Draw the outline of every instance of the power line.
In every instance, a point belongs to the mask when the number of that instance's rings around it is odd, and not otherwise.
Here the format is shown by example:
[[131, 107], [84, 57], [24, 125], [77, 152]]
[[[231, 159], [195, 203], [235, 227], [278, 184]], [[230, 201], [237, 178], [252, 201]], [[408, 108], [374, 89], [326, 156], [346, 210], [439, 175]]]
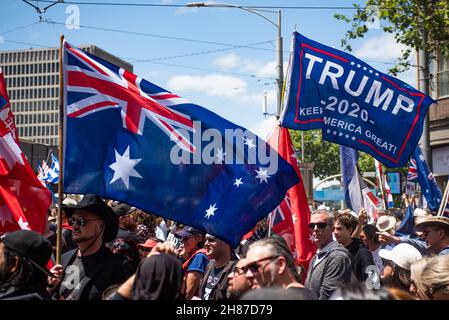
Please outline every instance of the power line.
[[[145, 36], [159, 38], [172, 40], [183, 41], [198, 43], [216, 45], [231, 47], [236, 47], [240, 45], [226, 43], [210, 41], [200, 40], [170, 36], [138, 32], [107, 28], [92, 26], [83, 25], [79, 25], [80, 28], [84, 28], [88, 29], [97, 30], [120, 33], [137, 35], [141, 36]], [[43, 22], [50, 24], [66, 25], [65, 23], [49, 20], [44, 20]], [[252, 49], [266, 51], [275, 51], [272, 49], [252, 47], [247, 46], [247, 48]]]
[[[183, 4], [161, 4], [143, 3], [109, 2], [92, 2], [70, 1], [64, 1], [63, 4], [89, 5], [96, 6], [117, 6], [140, 7], [147, 7], [186, 8], [190, 8]], [[254, 9], [273, 9], [296, 10], [300, 9], [315, 10], [350, 10], [363, 9], [366, 7], [361, 7], [357, 8], [352, 6], [278, 6], [248, 5], [243, 7]], [[47, 2], [49, 3], [54, 1], [46, 0], [42, 0], [39, 2]]]
[[245, 45], [241, 45], [228, 48], [224, 48], [212, 50], [198, 52], [171, 56], [155, 58], [149, 59], [132, 61], [133, 63], [136, 62], [150, 62], [162, 60], [172, 59], [185, 57], [201, 55], [206, 54], [214, 53], [232, 50], [240, 48], [246, 48], [251, 46], [264, 44], [273, 42], [271, 41], [272, 40], [268, 41], [256, 43]]
[[[140, 60], [129, 57], [125, 60], [129, 60], [133, 63], [150, 63], [154, 64], [167, 66], [180, 68], [189, 69], [200, 71], [215, 72], [215, 73], [235, 75], [253, 78], [258, 79], [264, 79], [275, 80], [275, 78], [271, 77], [258, 76], [253, 74], [248, 74], [236, 72], [225, 71], [198, 67], [189, 66], [176, 64], [165, 63], [153, 61]], [[2, 40], [5, 42], [23, 44], [31, 46], [43, 48], [54, 47], [49, 45], [43, 45], [34, 43], [4, 39]]]
[[0, 32], [0, 34], [5, 34], [13, 32], [18, 30], [23, 29], [38, 23], [37, 21], [32, 23], [31, 23], [21, 26], [16, 27], [12, 29], [2, 32]]

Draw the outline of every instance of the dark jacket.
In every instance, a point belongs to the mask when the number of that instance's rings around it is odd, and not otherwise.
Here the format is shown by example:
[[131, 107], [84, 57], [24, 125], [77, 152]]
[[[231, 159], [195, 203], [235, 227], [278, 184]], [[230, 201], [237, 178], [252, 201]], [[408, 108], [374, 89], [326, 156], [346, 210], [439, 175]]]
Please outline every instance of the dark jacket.
[[350, 283], [352, 271], [351, 266], [350, 254], [346, 248], [334, 240], [326, 250], [319, 253], [321, 260], [314, 266], [316, 259], [317, 261], [318, 254], [315, 255], [310, 262], [305, 283], [305, 287], [311, 290], [321, 300], [328, 300], [335, 289], [345, 284]]
[[[228, 276], [234, 269], [235, 265], [237, 261], [232, 259], [228, 263], [224, 268], [220, 275], [219, 279], [217, 283], [213, 288], [209, 295], [208, 300], [228, 300], [226, 295], [228, 284]], [[202, 297], [204, 296], [206, 286], [208, 278], [215, 265], [215, 260], [211, 260], [207, 266], [205, 272], [205, 274], [200, 284], [200, 289], [199, 291]]]
[[[79, 280], [79, 286], [77, 290], [67, 289], [62, 286], [57, 291], [58, 298], [60, 299], [70, 293], [69, 299], [74, 300], [100, 300], [103, 291], [112, 285], [122, 283], [128, 279], [132, 274], [133, 270], [126, 258], [121, 255], [114, 254], [107, 248], [103, 246], [98, 252], [88, 257], [88, 258], [93, 256], [97, 262], [93, 267], [91, 266], [88, 270], [84, 270], [83, 274]], [[62, 264], [65, 271], [69, 265], [73, 265], [77, 257], [77, 249], [65, 253], [62, 257]], [[63, 285], [66, 277], [70, 277], [70, 274], [63, 278]]]
[[367, 269], [370, 266], [376, 266], [372, 255], [368, 248], [363, 244], [362, 240], [354, 237], [352, 243], [345, 248], [350, 252], [351, 256], [351, 264], [353, 273], [357, 281], [362, 281], [366, 280], [368, 276]]
[[11, 287], [5, 292], [0, 293], [0, 300], [28, 300], [26, 301], [35, 300], [53, 300], [49, 293], [45, 290], [36, 286], [28, 285], [22, 288]]

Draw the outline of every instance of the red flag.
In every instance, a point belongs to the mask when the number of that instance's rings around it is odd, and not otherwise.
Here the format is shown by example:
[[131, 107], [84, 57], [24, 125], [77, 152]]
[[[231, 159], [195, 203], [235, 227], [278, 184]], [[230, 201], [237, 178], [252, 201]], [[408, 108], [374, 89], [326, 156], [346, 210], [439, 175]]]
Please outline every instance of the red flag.
[[51, 194], [39, 181], [20, 148], [18, 144], [18, 138], [14, 121], [6, 92], [5, 83], [0, 68], [0, 97], [4, 103], [0, 107], [0, 214], [0, 234], [6, 232], [22, 229], [27, 229], [43, 233], [47, 216], [47, 212], [51, 202]]
[[310, 216], [310, 212], [301, 173], [298, 165], [296, 155], [293, 149], [292, 143], [288, 129], [277, 125], [268, 140], [268, 142], [295, 170], [300, 180], [298, 184], [289, 189], [283, 202], [271, 214], [272, 220], [276, 222], [280, 217], [284, 216], [281, 222], [273, 224], [273, 231], [284, 237], [291, 247], [294, 255], [298, 264], [303, 266], [307, 270], [309, 262], [315, 253], [316, 247], [311, 240], [309, 228]]

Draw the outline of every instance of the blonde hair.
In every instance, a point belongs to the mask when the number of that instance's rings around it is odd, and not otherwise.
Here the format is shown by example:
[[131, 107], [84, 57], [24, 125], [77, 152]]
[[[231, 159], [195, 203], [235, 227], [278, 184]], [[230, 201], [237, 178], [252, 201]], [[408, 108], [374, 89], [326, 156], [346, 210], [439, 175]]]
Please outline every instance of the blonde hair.
[[422, 281], [421, 276], [424, 269], [427, 265], [434, 257], [435, 256], [426, 256], [421, 259], [416, 261], [411, 264], [411, 278], [414, 282], [417, 291], [417, 295], [420, 299], [424, 300], [428, 300], [428, 298], [425, 293], [426, 289], [423, 284]]
[[437, 291], [443, 291], [449, 298], [449, 255], [444, 255], [440, 256], [437, 256], [430, 260], [424, 268], [421, 275], [421, 280], [426, 292], [431, 295]]

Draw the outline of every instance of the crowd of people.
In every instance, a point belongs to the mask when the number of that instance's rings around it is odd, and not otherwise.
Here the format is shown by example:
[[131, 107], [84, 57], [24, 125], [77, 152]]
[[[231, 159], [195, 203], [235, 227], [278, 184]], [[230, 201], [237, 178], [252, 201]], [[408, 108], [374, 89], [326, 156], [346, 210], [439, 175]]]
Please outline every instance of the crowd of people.
[[277, 234], [268, 232], [267, 224], [263, 219], [254, 229], [251, 237], [246, 238], [238, 248], [233, 248], [224, 241], [211, 234], [204, 234], [192, 227], [180, 225], [151, 215], [123, 203], [107, 202], [95, 195], [87, 194], [78, 202], [67, 197], [62, 204], [63, 213], [62, 254], [61, 264], [54, 264], [56, 246], [55, 227], [50, 216], [48, 225], [44, 234], [23, 230], [7, 233], [0, 239], [0, 300], [195, 300], [330, 300], [426, 300], [449, 299], [449, 220], [421, 209], [414, 209], [414, 228], [411, 234], [404, 235], [397, 232], [405, 211], [395, 210], [379, 212], [375, 221], [369, 221], [365, 208], [357, 214], [348, 210], [332, 212], [326, 208], [314, 210], [310, 215], [309, 232], [317, 250], [307, 267], [298, 266], [285, 240]]

